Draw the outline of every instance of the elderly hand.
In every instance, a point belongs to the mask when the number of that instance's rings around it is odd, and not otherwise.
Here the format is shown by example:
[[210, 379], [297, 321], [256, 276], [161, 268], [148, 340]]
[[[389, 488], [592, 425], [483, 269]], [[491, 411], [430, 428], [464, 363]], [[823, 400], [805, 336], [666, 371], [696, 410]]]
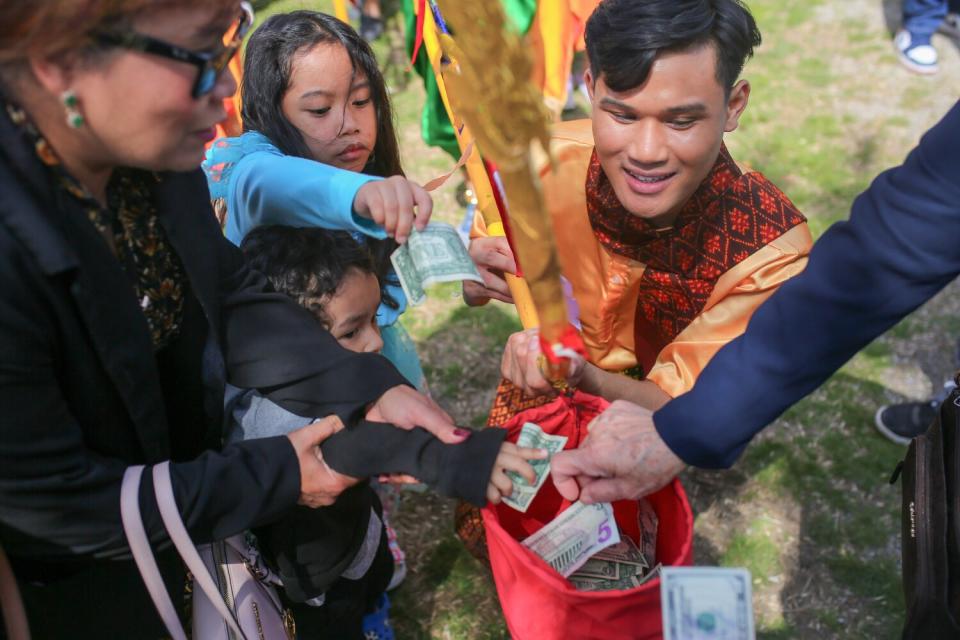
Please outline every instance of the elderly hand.
[[483, 280], [483, 284], [471, 281], [463, 281], [463, 294], [466, 304], [473, 306], [480, 306], [493, 299], [512, 304], [514, 302], [503, 273], [516, 274], [516, 265], [513, 254], [505, 237], [479, 237], [472, 240], [468, 251]]
[[572, 501], [578, 498], [585, 503], [609, 502], [621, 499], [638, 499], [655, 491], [667, 484], [686, 466], [665, 444], [654, 427], [652, 412], [627, 401], [618, 400], [589, 424], [589, 434], [579, 448], [558, 453], [551, 461], [551, 471], [556, 487], [563, 497]]
[[[506, 344], [501, 363], [501, 375], [529, 395], [554, 395], [556, 391], [541, 369], [541, 353], [538, 329], [534, 328], [512, 334]], [[566, 383], [572, 387], [578, 387], [586, 367], [586, 361], [578, 354], [570, 358]]]
[[395, 238], [398, 243], [403, 244], [409, 236], [413, 225], [418, 230], [423, 230], [431, 217], [433, 205], [431, 196], [418, 184], [401, 176], [392, 176], [383, 180], [370, 181], [360, 187], [356, 194], [353, 205], [354, 209], [358, 215], [371, 219], [385, 230], [388, 236]]
[[319, 445], [327, 438], [345, 428], [340, 418], [334, 415], [324, 418], [292, 432], [287, 435], [297, 454], [301, 475], [299, 504], [314, 508], [332, 505], [343, 491], [357, 483], [358, 479], [338, 473], [329, 467], [323, 459]]
[[371, 421], [391, 423], [399, 428], [410, 429], [417, 427], [424, 428], [442, 441], [449, 444], [457, 444], [464, 441], [471, 434], [470, 430], [455, 427], [453, 419], [430, 398], [405, 385], [400, 385], [390, 389], [368, 408], [366, 418]]

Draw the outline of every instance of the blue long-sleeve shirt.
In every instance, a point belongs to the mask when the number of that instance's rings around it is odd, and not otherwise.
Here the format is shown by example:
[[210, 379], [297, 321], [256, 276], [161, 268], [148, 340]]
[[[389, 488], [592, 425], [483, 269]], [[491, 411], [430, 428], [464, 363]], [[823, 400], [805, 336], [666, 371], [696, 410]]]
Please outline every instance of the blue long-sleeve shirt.
[[[311, 160], [283, 154], [267, 137], [257, 132], [247, 132], [240, 136], [217, 141], [208, 151], [203, 165], [213, 199], [223, 198], [228, 212], [224, 231], [227, 238], [236, 245], [240, 244], [248, 232], [259, 226], [275, 224], [297, 227], [320, 227], [328, 229], [349, 231], [355, 234], [380, 239], [387, 237], [384, 230], [369, 219], [357, 215], [352, 208], [359, 187], [379, 177], [340, 169]], [[406, 299], [400, 286], [387, 285], [388, 294], [400, 304], [397, 310], [381, 304], [376, 319], [381, 326], [391, 326], [405, 309]]]
[[671, 450], [687, 463], [708, 468], [730, 467], [753, 436], [798, 400], [809, 394], [863, 347], [930, 298], [960, 274], [960, 102], [928, 133], [901, 166], [882, 173], [854, 203], [850, 220], [833, 225], [814, 246], [806, 270], [786, 283], [755, 312], [744, 334], [726, 345], [710, 362], [691, 391], [671, 401], [653, 415], [657, 430]]

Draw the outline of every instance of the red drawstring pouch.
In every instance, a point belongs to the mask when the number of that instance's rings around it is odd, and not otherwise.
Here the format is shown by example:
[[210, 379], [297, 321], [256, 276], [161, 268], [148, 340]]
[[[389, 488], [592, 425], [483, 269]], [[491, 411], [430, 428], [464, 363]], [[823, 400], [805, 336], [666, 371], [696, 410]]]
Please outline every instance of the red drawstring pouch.
[[[553, 519], [571, 504], [560, 496], [549, 477], [525, 514], [505, 504], [486, 506], [482, 511], [491, 567], [507, 625], [514, 640], [632, 640], [662, 637], [660, 578], [655, 578], [636, 588], [610, 591], [579, 591], [566, 579], [520, 543]], [[567, 436], [566, 449], [577, 448], [587, 435], [589, 422], [609, 405], [605, 400], [578, 392], [572, 397], [562, 396], [546, 405], [520, 412], [503, 426], [509, 431], [507, 439], [515, 443], [524, 424], [530, 421], [540, 426], [545, 433]], [[692, 565], [693, 517], [687, 496], [677, 479], [647, 498], [658, 517], [656, 561], [666, 566]], [[639, 544], [638, 501], [624, 500], [612, 504], [622, 538], [627, 535]]]

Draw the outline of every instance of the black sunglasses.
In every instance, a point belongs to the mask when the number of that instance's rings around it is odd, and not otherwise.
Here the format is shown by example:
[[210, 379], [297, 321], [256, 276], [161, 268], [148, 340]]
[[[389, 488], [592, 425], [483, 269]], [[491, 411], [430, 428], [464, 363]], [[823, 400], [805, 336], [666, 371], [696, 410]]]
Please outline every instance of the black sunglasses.
[[194, 65], [198, 72], [192, 91], [193, 98], [197, 99], [212, 91], [220, 74], [229, 63], [240, 47], [243, 39], [250, 29], [254, 20], [254, 12], [249, 2], [243, 1], [241, 5], [242, 12], [236, 23], [224, 36], [225, 41], [229, 35], [229, 42], [214, 51], [198, 52], [189, 50], [149, 36], [130, 31], [121, 33], [106, 32], [96, 34], [95, 39], [101, 45], [118, 47], [135, 51], [139, 51]]

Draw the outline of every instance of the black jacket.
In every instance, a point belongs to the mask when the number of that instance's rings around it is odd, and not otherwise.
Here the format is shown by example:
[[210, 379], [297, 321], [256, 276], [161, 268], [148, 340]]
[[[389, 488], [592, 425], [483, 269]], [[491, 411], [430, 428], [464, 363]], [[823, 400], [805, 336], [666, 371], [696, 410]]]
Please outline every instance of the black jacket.
[[[120, 265], [82, 211], [56, 189], [28, 143], [0, 110], [0, 540], [23, 583], [52, 584], [104, 564], [104, 559], [127, 557], [118, 504], [123, 469], [132, 464], [152, 464], [172, 457], [174, 492], [188, 530], [196, 542], [210, 541], [278, 518], [297, 502], [300, 470], [293, 449], [285, 437], [246, 442], [219, 450], [224, 382], [234, 366], [268, 357], [276, 365], [258, 368], [257, 377], [246, 376], [244, 383], [259, 388], [308, 379], [321, 395], [314, 400], [322, 414], [336, 413], [351, 422], [364, 406], [404, 380], [382, 356], [347, 352], [305, 312], [281, 294], [269, 293], [264, 278], [246, 268], [240, 252], [224, 239], [210, 209], [207, 187], [201, 171], [161, 175], [156, 186], [156, 204], [169, 241], [183, 263], [189, 282], [182, 333], [177, 341], [155, 355], [144, 318]], [[148, 480], [142, 488], [141, 505], [151, 539], [165, 539]]]

